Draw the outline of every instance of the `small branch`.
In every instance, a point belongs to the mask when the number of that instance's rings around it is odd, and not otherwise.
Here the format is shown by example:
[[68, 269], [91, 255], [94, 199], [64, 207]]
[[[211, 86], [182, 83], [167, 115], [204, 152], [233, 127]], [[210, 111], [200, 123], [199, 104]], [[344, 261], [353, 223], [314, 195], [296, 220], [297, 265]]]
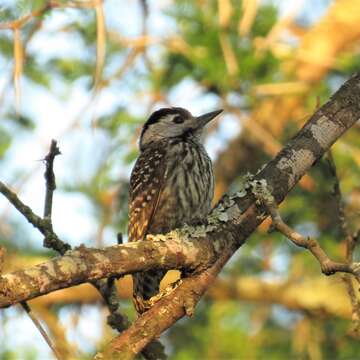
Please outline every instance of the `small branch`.
[[[335, 196], [338, 213], [338, 222], [345, 238], [346, 252], [345, 257], [347, 263], [353, 263], [353, 255], [359, 236], [359, 231], [352, 233], [349, 226], [346, 218], [343, 199], [340, 185], [340, 181], [338, 176], [335, 162], [333, 158], [331, 150], [328, 150], [327, 155], [328, 165], [334, 180], [334, 196]], [[360, 301], [357, 296], [355, 290], [354, 285], [350, 276], [346, 273], [343, 277], [347, 292], [351, 302], [352, 308], [352, 326], [349, 332], [352, 336], [360, 337]], [[356, 278], [359, 283], [359, 278]]]
[[45, 234], [43, 243], [44, 247], [52, 249], [58, 252], [59, 254], [64, 255], [66, 251], [71, 249], [71, 246], [69, 244], [65, 243], [59, 239], [53, 230], [51, 218], [52, 212], [53, 194], [56, 188], [56, 183], [55, 176], [53, 168], [54, 162], [56, 156], [61, 154], [60, 150], [57, 145], [57, 141], [53, 139], [51, 143], [49, 152], [44, 159], [45, 163], [45, 171], [44, 175], [46, 187], [46, 191], [44, 205], [44, 221], [47, 222], [50, 236]]
[[[35, 326], [39, 331], [50, 348], [53, 352], [55, 356], [58, 360], [61, 360], [62, 358], [46, 333], [46, 332], [39, 321], [37, 319], [32, 312], [31, 309], [28, 304], [24, 301], [20, 303], [20, 304], [34, 324]], [[5, 253], [5, 249], [1, 247], [0, 248], [0, 276], [2, 273], [3, 265]]]
[[[130, 327], [131, 323], [126, 316], [121, 313], [120, 305], [120, 301], [115, 283], [115, 277], [105, 279], [101, 279], [93, 282], [93, 284], [97, 289], [103, 298], [108, 308], [110, 313], [107, 319], [107, 322], [109, 326], [121, 333]], [[141, 352], [143, 356], [146, 360], [162, 360], [167, 358], [164, 352], [164, 347], [159, 340], [154, 340], [144, 348]]]
[[186, 315], [192, 316], [196, 305], [204, 293], [213, 282], [224, 265], [231, 256], [231, 252], [225, 251], [220, 256], [216, 262], [210, 268], [190, 277], [182, 279], [181, 284], [166, 296], [164, 296], [147, 311], [143, 314], [125, 331], [117, 337], [112, 340], [103, 353], [98, 353], [94, 359], [100, 359], [117, 358], [125, 360], [134, 358], [136, 354], [142, 350], [145, 346], [173, 324], [177, 320]]
[[57, 314], [52, 311], [49, 307], [45, 307], [34, 305], [32, 303], [32, 307], [35, 307], [37, 316], [46, 326], [47, 330], [54, 342], [56, 348], [60, 354], [62, 358], [68, 360], [76, 358], [75, 354], [76, 352], [74, 344], [70, 345], [66, 338], [66, 328], [61, 325], [58, 318]]
[[360, 302], [356, 296], [354, 286], [351, 280], [351, 277], [347, 274], [343, 276], [343, 278], [346, 288], [348, 294], [351, 302], [352, 310], [352, 325], [349, 331], [349, 334], [354, 337], [359, 338], [360, 336], [360, 316], [359, 318], [360, 310]]
[[189, 240], [178, 236], [173, 232], [165, 237], [161, 235], [157, 237], [153, 237], [151, 241], [146, 240], [112, 246], [102, 249], [93, 249], [82, 246], [68, 252], [63, 256], [54, 258], [48, 261], [26, 269], [20, 270], [0, 276], [0, 308], [9, 306], [19, 302], [28, 300], [55, 290], [80, 284], [86, 282], [114, 276], [120, 276], [140, 271], [146, 271], [150, 269], [182, 269], [186, 268], [189, 272], [206, 268], [216, 260], [223, 251], [227, 239], [226, 234], [218, 240], [212, 237], [206, 238], [193, 238]]
[[336, 201], [338, 213], [338, 217], [339, 223], [343, 232], [345, 236], [349, 233], [349, 229], [347, 223], [345, 215], [344, 205], [340, 185], [340, 181], [338, 177], [337, 172], [336, 165], [331, 150], [329, 150], [326, 155], [328, 156], [326, 158], [330, 172], [334, 180], [333, 191]]
[[360, 234], [359, 230], [353, 233], [348, 225], [345, 213], [344, 204], [343, 198], [340, 185], [340, 181], [338, 176], [335, 162], [333, 158], [331, 150], [327, 151], [327, 159], [330, 171], [334, 179], [334, 186], [333, 190], [336, 201], [338, 213], [338, 222], [341, 229], [345, 237], [346, 251], [346, 261], [350, 263], [353, 261], [353, 254]]
[[44, 15], [47, 11], [51, 9], [52, 6], [48, 3], [43, 7], [32, 12], [20, 18], [10, 22], [6, 22], [2, 24], [0, 24], [0, 30], [7, 29], [19, 29], [23, 26], [29, 21], [36, 17], [39, 17]]
[[19, 199], [17, 195], [8, 188], [5, 184], [0, 181], [0, 191], [9, 201], [27, 220], [30, 223], [35, 227], [44, 235], [48, 230], [48, 223], [38, 216], [26, 205]]
[[53, 192], [56, 188], [55, 173], [54, 175], [53, 166], [54, 160], [56, 156], [62, 154], [57, 146], [56, 140], [52, 140], [51, 143], [50, 150], [48, 154], [44, 159], [46, 168], [44, 175], [46, 182], [46, 192], [44, 208], [44, 218], [48, 218], [51, 219], [52, 209]]
[[61, 241], [55, 233], [53, 232], [51, 222], [47, 219], [43, 219], [34, 213], [29, 206], [25, 205], [18, 197], [15, 193], [10, 190], [5, 184], [0, 181], [0, 191], [9, 201], [27, 220], [30, 223], [42, 233], [47, 239], [48, 243], [57, 245], [57, 251], [63, 254], [67, 251], [71, 249], [69, 245]]
[[331, 275], [337, 272], [343, 272], [353, 274], [360, 281], [360, 263], [341, 263], [332, 261], [318, 243], [315, 239], [306, 238], [284, 223], [282, 219], [275, 203], [268, 198], [264, 199], [258, 199], [264, 203], [264, 204], [268, 210], [272, 219], [274, 227], [283, 234], [296, 245], [309, 250], [318, 261], [321, 267], [322, 272], [326, 275]]
[[53, 352], [56, 359], [61, 360], [62, 360], [62, 357], [56, 348], [47, 334], [45, 330], [39, 321], [33, 313], [31, 309], [27, 303], [25, 302], [21, 302], [21, 307], [25, 310], [27, 314], [34, 324], [35, 326], [41, 334], [44, 339], [50, 348]]
[[[51, 146], [50, 152], [45, 159], [47, 165], [45, 175], [47, 188], [45, 204], [44, 219], [42, 219], [33, 213], [31, 209], [20, 201], [16, 194], [7, 189], [4, 184], [0, 183], [0, 190], [9, 200], [26, 218], [34, 226], [44, 234], [45, 238], [44, 243], [47, 238], [53, 239], [57, 237], [52, 228], [51, 219], [52, 195], [55, 188], [55, 179], [53, 171], [53, 162], [56, 155], [60, 153], [56, 145], [56, 141], [53, 140]], [[26, 301], [22, 301], [20, 304], [42, 336], [58, 360], [62, 360], [62, 357], [54, 345], [41, 324], [34, 314]], [[59, 242], [62, 244], [59, 238]]]

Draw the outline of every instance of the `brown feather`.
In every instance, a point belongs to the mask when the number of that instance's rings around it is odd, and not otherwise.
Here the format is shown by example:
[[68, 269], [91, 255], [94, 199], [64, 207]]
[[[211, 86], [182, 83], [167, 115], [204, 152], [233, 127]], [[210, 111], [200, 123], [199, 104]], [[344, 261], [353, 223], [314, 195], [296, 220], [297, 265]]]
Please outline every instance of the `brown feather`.
[[133, 241], [144, 240], [146, 236], [157, 207], [166, 175], [166, 162], [164, 161], [165, 153], [161, 148], [156, 150], [148, 148], [139, 156], [131, 175], [130, 185], [129, 214], [129, 241]]

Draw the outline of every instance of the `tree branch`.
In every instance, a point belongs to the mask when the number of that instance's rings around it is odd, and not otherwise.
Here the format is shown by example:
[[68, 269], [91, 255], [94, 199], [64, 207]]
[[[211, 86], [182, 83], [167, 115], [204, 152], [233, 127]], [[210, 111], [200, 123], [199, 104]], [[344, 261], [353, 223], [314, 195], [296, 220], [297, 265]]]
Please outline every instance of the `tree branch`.
[[175, 232], [167, 237], [161, 236], [156, 237], [151, 241], [142, 241], [121, 245], [117, 245], [103, 249], [93, 249], [82, 246], [67, 252], [64, 256], [56, 257], [49, 261], [24, 270], [19, 270], [12, 273], [1, 275], [0, 280], [0, 308], [9, 306], [47, 293], [52, 291], [86, 282], [113, 276], [120, 276], [131, 273], [157, 268], [171, 269], [176, 268], [185, 268], [191, 270], [205, 268], [218, 257], [218, 253], [210, 242], [205, 239], [183, 240]]
[[318, 261], [321, 267], [322, 272], [326, 275], [332, 275], [338, 272], [343, 272], [353, 274], [358, 281], [360, 280], [360, 263], [341, 263], [332, 261], [321, 247], [317, 240], [308, 238], [309, 239], [304, 238], [301, 234], [297, 232], [286, 224], [282, 219], [276, 205], [268, 200], [263, 200], [265, 203], [268, 209], [272, 219], [274, 227], [281, 233], [283, 234], [296, 245], [303, 248], [309, 250], [312, 254]]
[[133, 359], [138, 352], [148, 343], [150, 338], [155, 338], [179, 319], [186, 315], [191, 316], [193, 315], [196, 304], [204, 293], [213, 282], [222, 268], [231, 256], [231, 251], [225, 251], [214, 265], [199, 274], [183, 279], [181, 285], [179, 286], [168, 295], [159, 300], [154, 306], [147, 311], [134, 322], [131, 327], [113, 340], [103, 353], [98, 353], [94, 359], [106, 359], [115, 357], [124, 360]]
[[[55, 177], [53, 167], [54, 160], [57, 155], [61, 154], [58, 148], [55, 140], [52, 140], [49, 152], [47, 156], [45, 157], [46, 169], [44, 176], [46, 181], [46, 192], [44, 208], [44, 219], [47, 223], [48, 232], [52, 235], [51, 237], [52, 241], [48, 241], [46, 235], [44, 238], [44, 246], [52, 248], [57, 251], [61, 251], [66, 244], [60, 241], [54, 241], [54, 238], [57, 238], [56, 234], [54, 233], [51, 220], [53, 193], [56, 188]], [[26, 301], [22, 301], [20, 304], [32, 321], [41, 334], [44, 339], [50, 348], [53, 352], [56, 358], [60, 360], [63, 358], [61, 354], [57, 348], [48, 335], [40, 322], [34, 314], [31, 308]]]
[[29, 206], [25, 205], [18, 197], [15, 193], [10, 190], [5, 184], [0, 181], [0, 191], [9, 201], [27, 220], [31, 224], [40, 231], [49, 242], [58, 244], [57, 250], [62, 254], [71, 248], [69, 245], [61, 241], [58, 237], [54, 232], [52, 228], [51, 221], [48, 219], [43, 219], [34, 213]]
[[[255, 181], [265, 181], [273, 196], [276, 203], [280, 203], [305, 173], [330, 147], [334, 142], [360, 118], [360, 74], [356, 74], [345, 83], [332, 97], [325, 105], [318, 109], [301, 130], [265, 168], [255, 177]], [[183, 301], [176, 301], [175, 293], [181, 292], [183, 287], [182, 299], [186, 299], [194, 306], [200, 297], [192, 288], [186, 288], [185, 280], [174, 293], [166, 297], [162, 299], [152, 308], [141, 316], [128, 330], [124, 332], [116, 339], [111, 342], [105, 352], [115, 353], [130, 358], [151, 340], [159, 335], [179, 318], [173, 314], [181, 316], [185, 314]], [[227, 217], [222, 214], [221, 218], [228, 221], [217, 234], [218, 237], [227, 236], [228, 246], [224, 253], [228, 250], [232, 253], [244, 243], [246, 239], [265, 218], [264, 213], [266, 209], [262, 206], [257, 206], [254, 196], [248, 192], [245, 198], [241, 192], [229, 198], [223, 199], [214, 211], [224, 209], [223, 203], [227, 202], [225, 213]], [[151, 316], [158, 321], [153, 325], [156, 330], [151, 332], [143, 331], [145, 324], [141, 321], [147, 319]], [[223, 255], [224, 263], [218, 262], [199, 276], [213, 270], [217, 274], [226, 262], [227, 255]], [[134, 347], [129, 347], [129, 340], [133, 339]], [[201, 287], [202, 281], [198, 279], [202, 291], [206, 290]], [[140, 335], [142, 340], [136, 341]]]
[[[139, 351], [186, 313], [191, 315], [196, 303], [229, 258], [246, 240], [266, 216], [266, 207], [257, 205], [254, 195], [249, 189], [242, 189], [237, 193], [223, 198], [208, 217], [207, 225], [194, 228], [185, 227], [166, 235], [154, 236], [152, 240], [116, 246], [100, 250], [88, 249], [81, 247], [68, 253], [62, 258], [56, 258], [49, 262], [31, 269], [0, 276], [0, 306], [4, 307], [27, 298], [32, 298], [56, 289], [77, 284], [91, 280], [152, 269], [185, 269], [189, 272], [194, 271], [193, 276], [185, 279], [173, 292], [159, 300], [150, 310], [137, 319], [133, 325], [112, 342], [111, 350], [116, 348], [116, 352], [130, 356]], [[330, 147], [336, 140], [360, 118], [360, 75], [358, 74], [347, 81], [327, 103], [318, 110], [301, 130], [265, 168], [256, 175], [253, 181], [265, 181], [276, 202], [280, 203], [305, 173]]]

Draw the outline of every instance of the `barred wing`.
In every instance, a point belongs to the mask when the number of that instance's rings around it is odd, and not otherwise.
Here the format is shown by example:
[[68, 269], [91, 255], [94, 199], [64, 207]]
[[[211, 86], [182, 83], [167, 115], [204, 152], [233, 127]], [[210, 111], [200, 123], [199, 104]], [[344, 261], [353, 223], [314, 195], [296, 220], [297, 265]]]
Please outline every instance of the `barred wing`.
[[129, 241], [133, 241], [144, 240], [156, 210], [160, 198], [161, 192], [166, 176], [165, 153], [164, 149], [158, 148], [154, 149], [148, 148], [140, 155], [133, 169], [130, 180], [129, 216], [129, 227], [128, 231]]

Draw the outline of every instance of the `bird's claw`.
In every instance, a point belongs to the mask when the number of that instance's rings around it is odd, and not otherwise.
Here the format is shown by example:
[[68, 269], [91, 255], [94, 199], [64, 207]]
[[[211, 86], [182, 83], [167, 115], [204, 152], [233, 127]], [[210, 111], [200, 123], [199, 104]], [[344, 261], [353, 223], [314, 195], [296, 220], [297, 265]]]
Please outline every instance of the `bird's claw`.
[[167, 286], [163, 291], [152, 297], [148, 300], [147, 300], [149, 307], [151, 307], [161, 299], [166, 296], [173, 292], [180, 284], [181, 286], [182, 280], [180, 279], [168, 285]]

